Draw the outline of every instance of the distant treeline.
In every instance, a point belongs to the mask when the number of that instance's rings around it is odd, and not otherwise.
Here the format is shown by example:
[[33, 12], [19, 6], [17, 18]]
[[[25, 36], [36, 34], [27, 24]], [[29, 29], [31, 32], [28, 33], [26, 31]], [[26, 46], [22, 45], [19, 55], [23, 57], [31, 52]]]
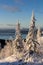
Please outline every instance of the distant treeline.
[[[10, 33], [14, 33], [14, 35], [16, 31], [14, 30], [16, 29], [0, 29], [0, 34], [3, 33], [7, 33], [5, 34]], [[20, 33], [21, 32], [23, 34], [27, 34], [29, 30], [30, 29], [25, 28], [27, 29], [21, 29]]]
[[[0, 34], [3, 33], [7, 33], [5, 34], [10, 33], [14, 33], [14, 35], [16, 31], [14, 30], [16, 29], [0, 29]], [[22, 28], [20, 32], [22, 33], [20, 34], [27, 34], [29, 30], [29, 28], [24, 28], [23, 29]], [[41, 31], [43, 31], [43, 28], [41, 28]], [[37, 31], [39, 29], [36, 29], [36, 33]]]

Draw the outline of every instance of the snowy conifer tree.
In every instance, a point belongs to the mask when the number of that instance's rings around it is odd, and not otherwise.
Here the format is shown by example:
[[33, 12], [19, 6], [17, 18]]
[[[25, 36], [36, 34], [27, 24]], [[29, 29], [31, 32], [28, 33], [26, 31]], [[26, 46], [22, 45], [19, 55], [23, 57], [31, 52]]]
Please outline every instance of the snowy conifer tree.
[[17, 42], [16, 46], [17, 44], [17, 49], [20, 49], [18, 50], [22, 49], [23, 46], [22, 39], [20, 31], [20, 27], [19, 20], [16, 28], [16, 37], [15, 41]]
[[38, 40], [41, 36], [41, 30], [42, 29], [38, 28], [37, 34], [37, 38]]
[[[26, 37], [26, 44], [28, 44], [29, 45], [28, 48], [29, 48], [29, 50], [31, 50], [31, 48], [35, 51], [36, 50], [36, 46], [39, 43], [36, 41], [37, 36], [36, 36], [36, 27], [35, 27], [35, 21], [37, 20], [35, 19], [34, 12], [32, 12], [32, 18], [31, 18], [31, 23], [27, 37]], [[33, 48], [32, 47], [33, 47]]]
[[32, 12], [32, 15], [31, 22], [28, 34], [26, 38], [26, 44], [27, 48], [25, 49], [27, 49], [24, 55], [24, 58], [28, 60], [29, 57], [35, 52], [36, 54], [37, 50], [37, 43], [39, 46], [39, 43], [37, 41], [37, 37], [35, 24], [36, 18], [35, 20], [34, 12]]
[[35, 30], [36, 30], [35, 27], [36, 29], [35, 24], [35, 19], [36, 21], [34, 14], [34, 12], [32, 12], [31, 22], [28, 34], [26, 38], [26, 43], [29, 43], [30, 38], [31, 39], [35, 39], [36, 37], [36, 35]]
[[5, 58], [12, 55], [12, 44], [11, 46], [12, 42], [9, 41], [11, 40], [7, 41], [6, 40], [6, 45], [4, 47], [1, 51], [1, 58]]
[[21, 53], [23, 50], [23, 44], [21, 35], [20, 30], [20, 25], [18, 21], [16, 28], [16, 34], [15, 32], [16, 36], [16, 37], [14, 41], [13, 40], [13, 44], [14, 54], [15, 52], [17, 57], [18, 56], [19, 58], [20, 54], [19, 56], [20, 52], [22, 56], [22, 53]]
[[42, 29], [38, 28], [37, 35], [37, 41], [38, 41], [40, 45], [39, 48], [41, 45], [41, 30]]

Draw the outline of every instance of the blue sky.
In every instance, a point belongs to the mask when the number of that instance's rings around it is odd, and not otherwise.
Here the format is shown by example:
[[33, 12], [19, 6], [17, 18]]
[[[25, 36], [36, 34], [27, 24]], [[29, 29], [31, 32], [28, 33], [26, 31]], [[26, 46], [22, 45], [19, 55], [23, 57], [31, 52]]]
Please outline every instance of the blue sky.
[[37, 21], [36, 22], [36, 26], [38, 26], [43, 27], [43, 0], [0, 0], [0, 24], [3, 28], [2, 24], [7, 25], [5, 24], [10, 24], [15, 25], [19, 18], [22, 28], [23, 27], [28, 27], [30, 23], [31, 20], [32, 10], [34, 10], [35, 16]]

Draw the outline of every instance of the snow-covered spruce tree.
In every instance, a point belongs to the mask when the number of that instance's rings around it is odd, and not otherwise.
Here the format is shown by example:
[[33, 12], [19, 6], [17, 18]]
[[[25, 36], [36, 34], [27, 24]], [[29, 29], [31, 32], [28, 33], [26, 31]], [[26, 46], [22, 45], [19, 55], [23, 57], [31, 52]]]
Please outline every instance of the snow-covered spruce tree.
[[12, 45], [12, 41], [10, 40], [8, 41], [6, 41], [6, 46], [3, 48], [6, 49], [5, 52], [5, 57], [11, 56], [13, 54]]
[[5, 41], [6, 43], [6, 44], [2, 50], [1, 51], [1, 59], [4, 58], [8, 57], [12, 55], [12, 42], [10, 42], [10, 39], [9, 41]]
[[16, 37], [14, 41], [13, 42], [13, 46], [14, 54], [16, 54], [16, 56], [19, 56], [17, 57], [22, 56], [23, 49], [23, 45], [22, 38], [20, 31], [20, 27], [19, 20], [16, 26], [16, 34], [15, 32]]
[[37, 38], [41, 37], [41, 29], [39, 27], [37, 33]]
[[35, 22], [36, 20], [34, 14], [34, 12], [32, 12], [31, 24], [29, 30], [28, 34], [26, 38], [26, 44], [28, 44], [28, 48], [30, 52], [31, 48], [35, 51], [36, 51], [37, 47], [36, 49], [37, 45], [38, 44], [40, 44], [35, 40], [37, 39], [36, 32]]
[[37, 35], [37, 39], [39, 43], [40, 43], [41, 31], [40, 27], [39, 29], [38, 27]]
[[39, 42], [40, 46], [38, 46], [38, 48], [42, 54], [43, 52], [42, 53], [43, 49], [42, 51], [43, 48], [43, 44], [42, 39], [43, 37], [41, 37], [42, 31], [41, 33], [41, 28], [39, 26], [37, 33], [37, 41]]

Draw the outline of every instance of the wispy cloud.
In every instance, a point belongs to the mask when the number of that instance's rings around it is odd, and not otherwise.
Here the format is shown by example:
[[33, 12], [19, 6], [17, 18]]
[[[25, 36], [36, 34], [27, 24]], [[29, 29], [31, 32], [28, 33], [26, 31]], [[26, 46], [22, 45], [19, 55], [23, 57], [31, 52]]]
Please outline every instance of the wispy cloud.
[[[1, 0], [0, 10], [1, 9], [2, 9], [12, 12], [21, 12], [22, 10], [22, 8], [17, 5], [20, 4], [18, 5], [22, 6], [20, 5], [25, 5], [25, 4], [24, 0], [9, 0], [9, 1], [7, 0]], [[12, 2], [10, 6], [10, 1], [11, 1]], [[16, 5], [14, 4], [18, 4]], [[3, 3], [4, 2], [6, 3]]]
[[12, 0], [19, 4], [24, 5], [25, 4], [24, 0]]
[[21, 12], [21, 9], [18, 7], [14, 6], [4, 5], [0, 5], [0, 8], [8, 11], [15, 12]]

